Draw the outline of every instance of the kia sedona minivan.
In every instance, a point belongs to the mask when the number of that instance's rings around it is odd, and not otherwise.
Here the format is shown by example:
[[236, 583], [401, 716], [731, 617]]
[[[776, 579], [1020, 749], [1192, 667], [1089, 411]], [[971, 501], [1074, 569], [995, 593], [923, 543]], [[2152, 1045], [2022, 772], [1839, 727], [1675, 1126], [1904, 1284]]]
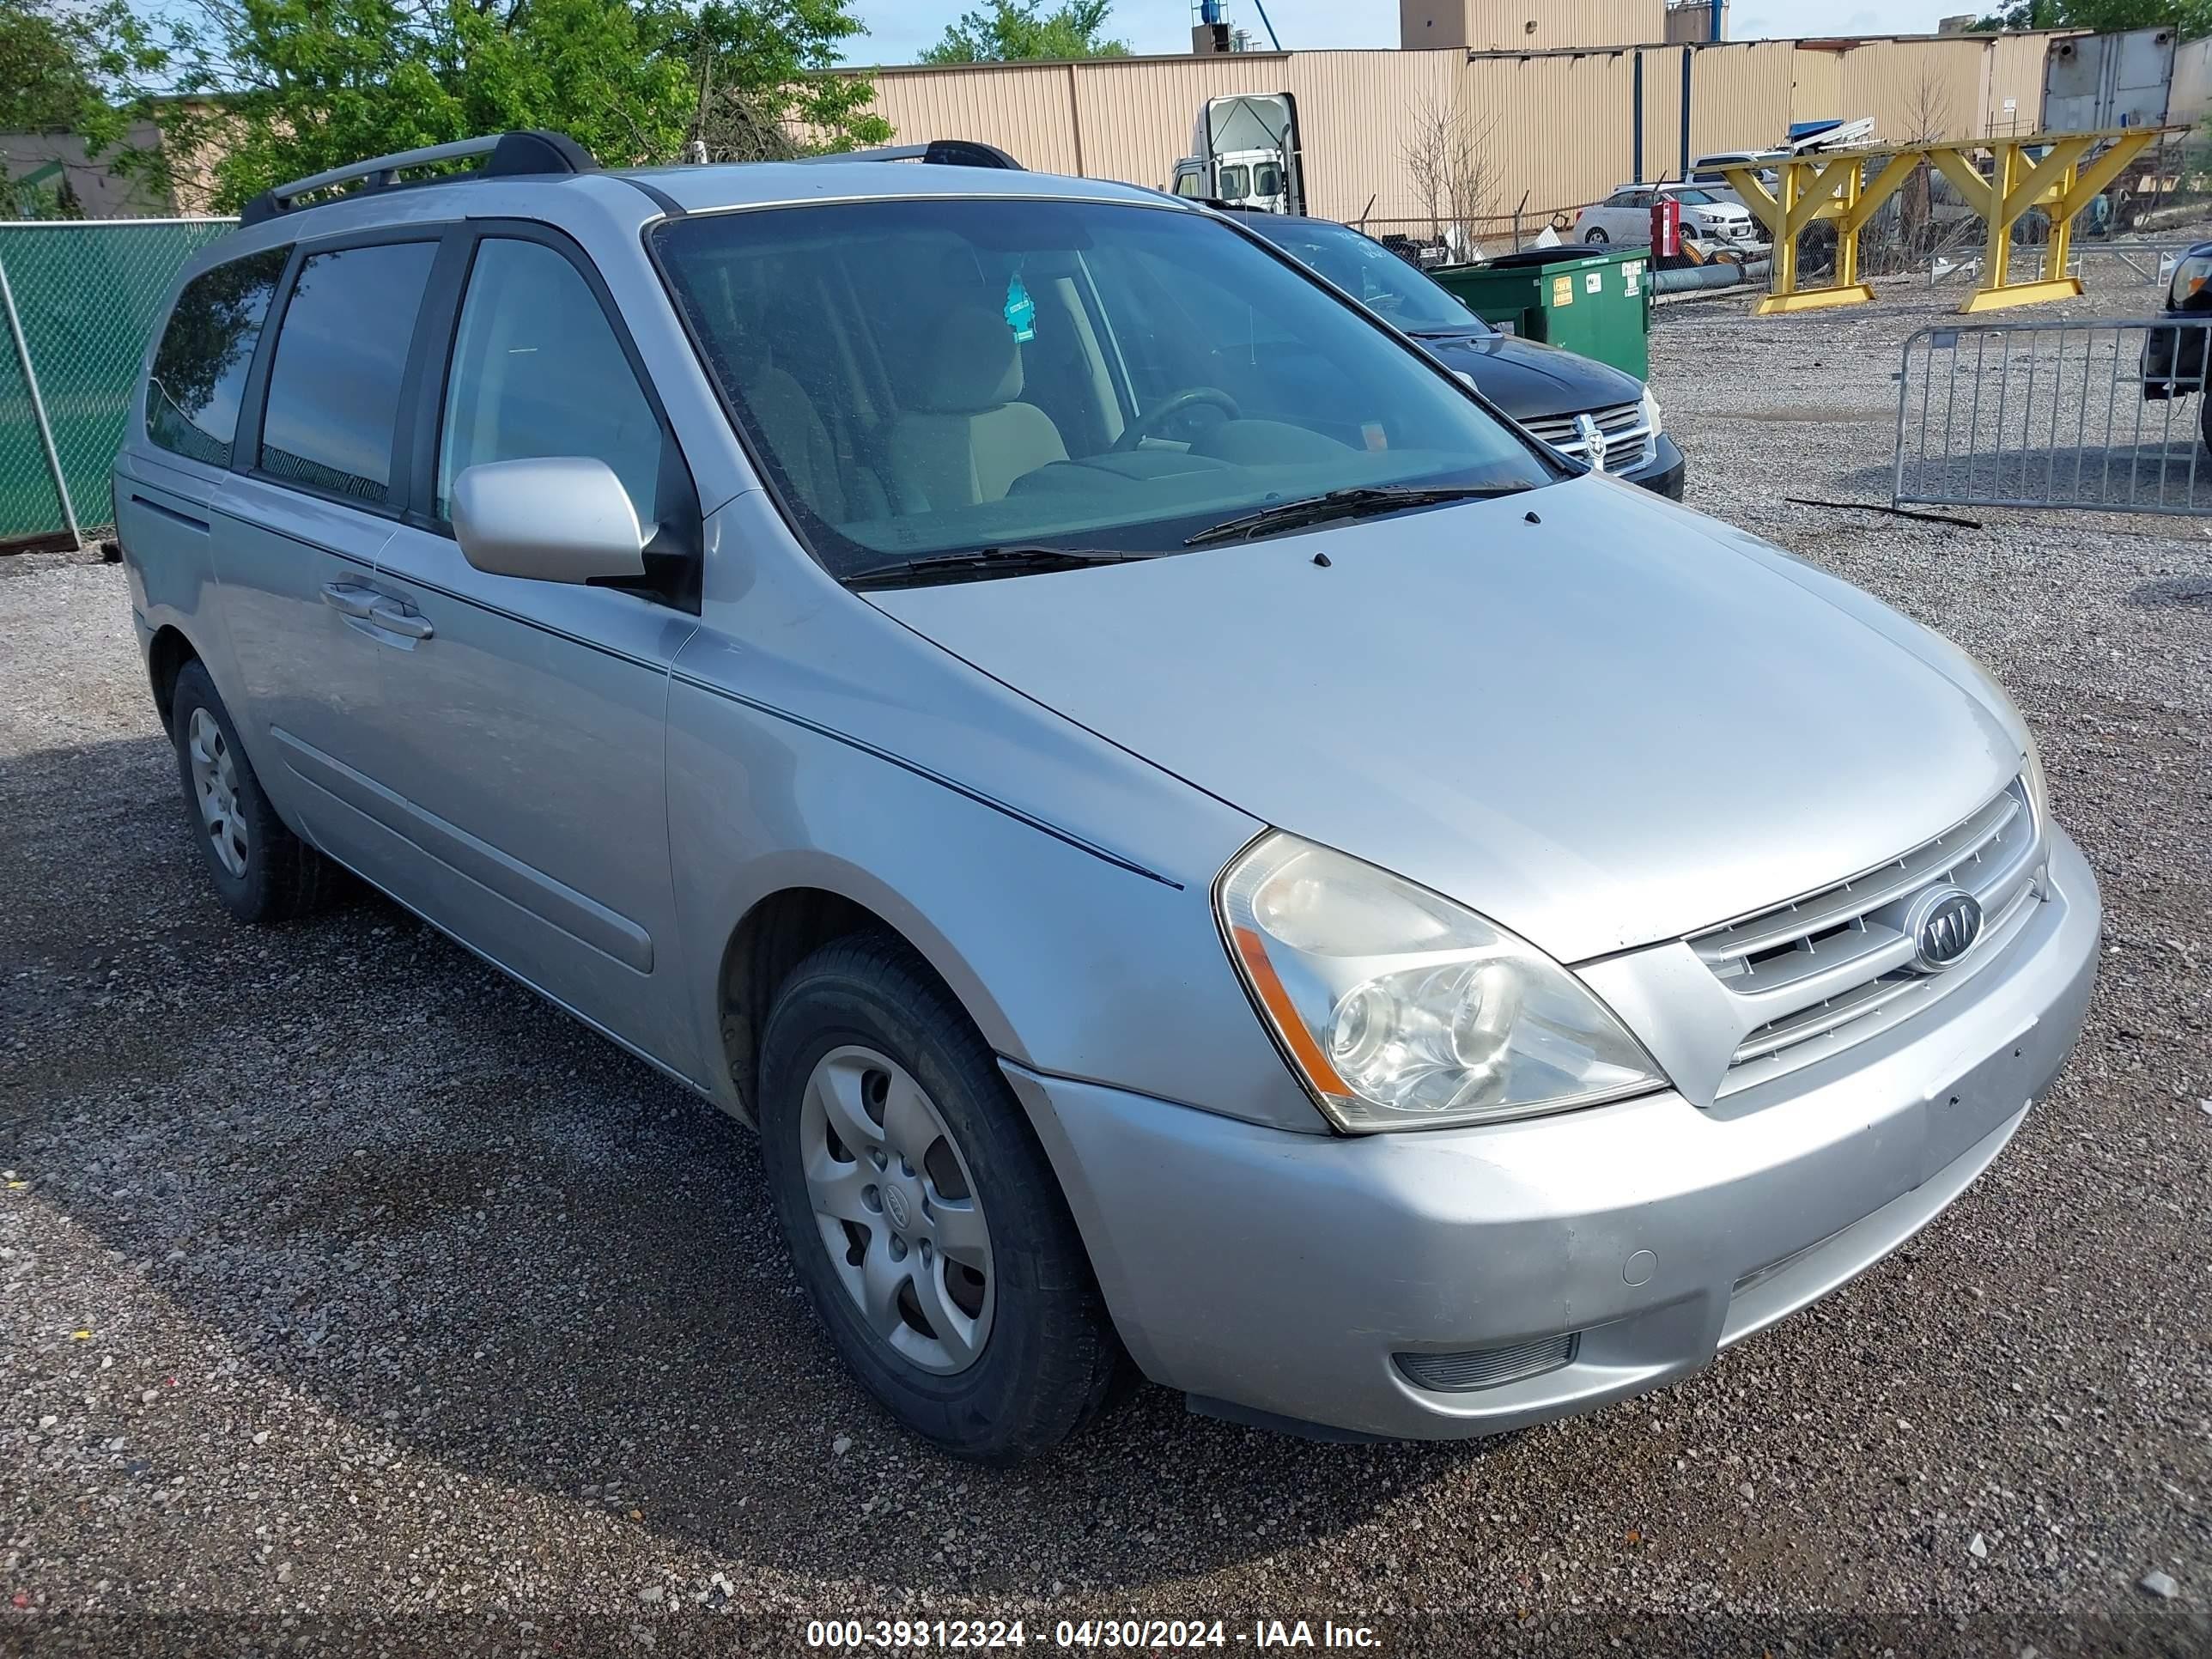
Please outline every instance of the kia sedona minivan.
[[2100, 900], [2011, 700], [1968, 656], [1838, 580], [1536, 441], [1423, 349], [1229, 217], [1152, 191], [924, 157], [606, 172], [557, 135], [514, 134], [369, 161], [272, 192], [182, 273], [113, 481], [137, 626], [210, 882], [241, 922], [299, 915], [348, 871], [762, 1133], [773, 1215], [830, 1344], [898, 1419], [958, 1455], [1011, 1462], [1065, 1440], [1138, 1373], [1233, 1419], [1337, 1436], [1472, 1437], [1590, 1408], [1683, 1376], [1897, 1249], [1997, 1158], [2076, 1042], [2096, 961]]

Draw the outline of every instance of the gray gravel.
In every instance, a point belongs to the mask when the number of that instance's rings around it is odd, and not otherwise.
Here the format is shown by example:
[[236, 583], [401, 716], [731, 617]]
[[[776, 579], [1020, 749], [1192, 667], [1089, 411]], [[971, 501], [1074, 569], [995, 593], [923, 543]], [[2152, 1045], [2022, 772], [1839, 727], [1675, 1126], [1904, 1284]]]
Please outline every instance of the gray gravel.
[[54, 558], [0, 571], [0, 1648], [104, 1653], [204, 1638], [215, 1651], [781, 1651], [801, 1647], [809, 1616], [1018, 1616], [1049, 1648], [1054, 1620], [1131, 1613], [1224, 1620], [1229, 1646], [1264, 1617], [1376, 1623], [1389, 1651], [2198, 1653], [2212, 1646], [2212, 541], [2197, 524], [1994, 519], [1979, 532], [1780, 503], [1784, 493], [1876, 500], [1889, 453], [1895, 345], [1932, 306], [1911, 291], [1854, 314], [1756, 323], [1736, 301], [1668, 308], [1657, 327], [1655, 380], [1693, 464], [1692, 500], [1838, 572], [1960, 640], [2013, 687], [2042, 740], [2057, 803], [2105, 884], [2111, 944], [2087, 1039], [2060, 1085], [1993, 1170], [1907, 1251], [1685, 1384], [1593, 1418], [1462, 1447], [1316, 1446], [1194, 1419], [1152, 1389], [1056, 1458], [1009, 1474], [949, 1465], [894, 1430], [843, 1376], [811, 1324], [775, 1237], [750, 1138], [380, 900], [275, 933], [233, 927], [205, 890], [137, 661], [119, 569]]

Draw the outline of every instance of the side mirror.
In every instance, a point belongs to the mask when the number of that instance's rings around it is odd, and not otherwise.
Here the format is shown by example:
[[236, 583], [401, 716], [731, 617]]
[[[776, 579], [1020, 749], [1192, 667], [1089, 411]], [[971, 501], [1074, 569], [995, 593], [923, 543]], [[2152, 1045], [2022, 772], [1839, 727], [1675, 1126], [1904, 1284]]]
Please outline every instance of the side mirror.
[[549, 581], [582, 583], [596, 579], [638, 578], [646, 574], [642, 550], [649, 537], [640, 526], [630, 498], [613, 470], [602, 460], [584, 457], [555, 457], [484, 463], [465, 469], [453, 483], [449, 514], [457, 541], [469, 564], [488, 573]]

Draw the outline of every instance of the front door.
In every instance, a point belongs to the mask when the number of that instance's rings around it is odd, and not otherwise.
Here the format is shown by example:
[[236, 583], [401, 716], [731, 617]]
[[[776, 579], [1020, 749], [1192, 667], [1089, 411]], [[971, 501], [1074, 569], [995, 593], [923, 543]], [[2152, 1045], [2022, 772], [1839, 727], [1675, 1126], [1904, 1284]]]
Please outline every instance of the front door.
[[678, 455], [579, 253], [555, 238], [520, 229], [475, 239], [457, 311], [426, 360], [451, 364], [442, 388], [431, 375], [418, 406], [418, 472], [425, 497], [379, 554], [377, 582], [403, 603], [412, 637], [385, 656], [379, 744], [384, 776], [405, 799], [413, 852], [400, 896], [471, 945], [583, 1016], [680, 1071], [693, 1065], [688, 998], [669, 982], [678, 969], [665, 811], [665, 718], [672, 659], [697, 627], [696, 613], [667, 592], [538, 581], [477, 571], [460, 554], [446, 514], [454, 477], [478, 462], [586, 454], [607, 461], [630, 491], [641, 525], [696, 518]]

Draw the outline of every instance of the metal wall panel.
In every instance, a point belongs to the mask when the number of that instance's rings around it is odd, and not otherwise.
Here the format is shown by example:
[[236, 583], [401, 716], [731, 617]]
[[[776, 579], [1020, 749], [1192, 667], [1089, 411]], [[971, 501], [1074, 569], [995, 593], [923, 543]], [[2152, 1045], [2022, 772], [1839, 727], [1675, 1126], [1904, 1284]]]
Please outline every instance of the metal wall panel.
[[1790, 118], [1795, 48], [1787, 41], [1760, 41], [1693, 49], [1692, 157], [1716, 152], [1771, 147], [1786, 134]]
[[[1487, 125], [1501, 163], [1494, 211], [1509, 216], [1526, 193], [1528, 227], [1534, 231], [1557, 213], [1595, 202], [1632, 177], [1634, 169], [1633, 94], [1634, 52], [1477, 57], [1468, 61], [1466, 104], [1474, 120]], [[1679, 52], [1644, 54], [1656, 63], [1679, 58]], [[1647, 97], [1652, 69], [1647, 64]]]
[[1980, 39], [1871, 41], [1838, 55], [1843, 106], [1829, 112], [1846, 119], [1871, 115], [1875, 120], [1877, 143], [1902, 143], [1970, 138], [1984, 131], [1985, 72], [1991, 47]]
[[[1282, 85], [1297, 98], [1312, 211], [1347, 221], [1369, 212], [1380, 220], [1415, 217], [1425, 211], [1405, 160], [1417, 128], [1429, 118], [1465, 118], [1462, 53], [1455, 52], [1346, 52], [1292, 53]], [[1501, 178], [1514, 171], [1518, 143], [1502, 125], [1486, 135], [1479, 124], [1473, 129], [1492, 173]]]
[[890, 121], [899, 142], [923, 142], [940, 136], [989, 142], [1007, 150], [1032, 169], [1081, 175], [1090, 161], [1079, 149], [1070, 65], [984, 66], [875, 72], [875, 110]]

